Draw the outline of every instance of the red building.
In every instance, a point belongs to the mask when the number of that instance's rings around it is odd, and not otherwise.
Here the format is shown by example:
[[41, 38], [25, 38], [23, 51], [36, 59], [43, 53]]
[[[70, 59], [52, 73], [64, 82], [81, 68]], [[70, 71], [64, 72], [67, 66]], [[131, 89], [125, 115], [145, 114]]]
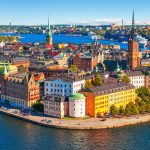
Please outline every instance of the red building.
[[134, 19], [134, 13], [133, 11], [132, 26], [131, 35], [128, 42], [128, 64], [131, 70], [132, 69], [133, 69], [139, 66], [140, 66], [140, 56], [139, 47], [139, 43], [137, 39], [135, 38], [135, 34]]
[[5, 68], [4, 71], [3, 78], [1, 78], [1, 100], [22, 108], [31, 107], [32, 105], [32, 104], [36, 103], [36, 101], [40, 99], [40, 90], [39, 85], [35, 80], [34, 75], [26, 73], [20, 73], [22, 74], [16, 73], [18, 74], [13, 74], [9, 75]]
[[93, 70], [97, 65], [99, 62], [98, 63], [99, 59], [99, 57], [98, 59], [99, 55], [95, 53], [94, 53], [90, 56], [86, 55], [82, 53], [77, 53], [73, 59], [73, 65], [77, 66], [80, 70], [90, 71], [94, 71]]

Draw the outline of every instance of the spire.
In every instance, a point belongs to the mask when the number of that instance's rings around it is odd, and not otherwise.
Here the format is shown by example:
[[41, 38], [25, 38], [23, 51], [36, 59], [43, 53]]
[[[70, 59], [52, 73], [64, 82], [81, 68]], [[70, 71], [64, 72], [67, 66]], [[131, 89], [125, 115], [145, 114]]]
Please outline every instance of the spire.
[[4, 76], [8, 75], [8, 73], [5, 63], [4, 64], [3, 74]]
[[49, 18], [48, 16], [48, 29], [50, 32], [50, 27]]
[[131, 35], [132, 39], [134, 39], [135, 31], [135, 20], [134, 15], [134, 11], [133, 9], [132, 20], [132, 26]]

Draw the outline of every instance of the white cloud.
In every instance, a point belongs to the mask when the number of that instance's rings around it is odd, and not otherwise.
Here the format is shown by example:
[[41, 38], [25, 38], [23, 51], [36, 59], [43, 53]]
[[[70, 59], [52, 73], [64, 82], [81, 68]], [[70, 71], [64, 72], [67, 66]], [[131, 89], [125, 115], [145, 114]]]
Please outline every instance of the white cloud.
[[[118, 18], [114, 19], [97, 19], [89, 21], [83, 21], [69, 22], [69, 24], [73, 24], [78, 25], [76, 24], [89, 25], [109, 25], [113, 24], [113, 23], [117, 25], [121, 25], [122, 23], [122, 19], [121, 18]], [[137, 20], [136, 19], [135, 24], [139, 25], [143, 24], [141, 25], [150, 25], [150, 20], [145, 21], [141, 21]], [[123, 20], [125, 26], [126, 25], [131, 25], [132, 24], [131, 20]]]

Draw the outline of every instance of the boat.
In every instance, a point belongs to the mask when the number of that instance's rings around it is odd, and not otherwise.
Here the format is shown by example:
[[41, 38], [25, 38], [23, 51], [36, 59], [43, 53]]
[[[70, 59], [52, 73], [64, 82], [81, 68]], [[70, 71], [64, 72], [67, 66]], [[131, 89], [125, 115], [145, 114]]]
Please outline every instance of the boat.
[[148, 39], [145, 38], [141, 36], [137, 35], [137, 38], [139, 42], [139, 47], [141, 48], [145, 48], [146, 47], [148, 43]]
[[88, 38], [93, 40], [100, 39], [101, 39], [101, 36], [97, 35], [93, 32], [92, 31], [88, 33]]

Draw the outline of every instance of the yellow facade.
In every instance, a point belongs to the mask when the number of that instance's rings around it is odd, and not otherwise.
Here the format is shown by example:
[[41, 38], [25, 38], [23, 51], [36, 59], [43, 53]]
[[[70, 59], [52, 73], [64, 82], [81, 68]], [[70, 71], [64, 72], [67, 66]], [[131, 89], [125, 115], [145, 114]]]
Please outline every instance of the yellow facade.
[[130, 89], [130, 90], [115, 92], [116, 93], [111, 93], [104, 95], [96, 96], [95, 99], [95, 116], [101, 115], [105, 115], [104, 114], [109, 112], [110, 110], [111, 105], [115, 104], [114, 105], [118, 108], [121, 106], [126, 107], [126, 106], [128, 103], [133, 101], [134, 102], [136, 98], [136, 96], [135, 89]]

